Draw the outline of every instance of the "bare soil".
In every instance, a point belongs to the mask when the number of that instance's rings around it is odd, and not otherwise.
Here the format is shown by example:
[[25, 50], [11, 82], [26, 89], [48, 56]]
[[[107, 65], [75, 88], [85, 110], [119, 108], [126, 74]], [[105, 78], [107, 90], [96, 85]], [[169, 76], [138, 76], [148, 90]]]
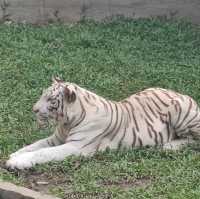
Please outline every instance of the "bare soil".
[[117, 181], [112, 181], [106, 180], [108, 181], [103, 181], [100, 183], [104, 186], [110, 186], [108, 187], [116, 186], [121, 188], [125, 190], [132, 189], [130, 188], [138, 187], [145, 188], [151, 184], [152, 178], [148, 176], [142, 176], [144, 177], [136, 178], [129, 179], [127, 178], [122, 178]]

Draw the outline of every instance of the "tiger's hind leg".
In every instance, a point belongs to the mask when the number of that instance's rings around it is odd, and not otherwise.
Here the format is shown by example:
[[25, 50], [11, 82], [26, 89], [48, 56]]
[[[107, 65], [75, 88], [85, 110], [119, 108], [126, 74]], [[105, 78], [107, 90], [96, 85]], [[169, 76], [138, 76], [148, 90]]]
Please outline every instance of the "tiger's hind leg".
[[179, 150], [188, 145], [188, 144], [192, 144], [195, 143], [195, 140], [194, 140], [190, 138], [184, 138], [180, 139], [176, 139], [166, 143], [163, 145], [163, 149], [166, 150]]
[[[173, 124], [173, 129], [174, 127], [175, 134], [178, 139], [178, 140], [187, 139], [191, 139], [191, 138], [196, 141], [196, 140], [200, 140], [200, 108], [196, 102], [191, 98], [187, 96], [184, 96], [184, 100], [177, 100], [178, 103], [176, 104], [174, 109], [172, 108], [171, 114], [173, 117], [173, 121], [175, 121]], [[177, 108], [176, 106], [177, 104]]]
[[190, 129], [190, 133], [193, 138], [194, 139], [200, 141], [200, 124], [196, 125], [195, 127], [191, 128]]

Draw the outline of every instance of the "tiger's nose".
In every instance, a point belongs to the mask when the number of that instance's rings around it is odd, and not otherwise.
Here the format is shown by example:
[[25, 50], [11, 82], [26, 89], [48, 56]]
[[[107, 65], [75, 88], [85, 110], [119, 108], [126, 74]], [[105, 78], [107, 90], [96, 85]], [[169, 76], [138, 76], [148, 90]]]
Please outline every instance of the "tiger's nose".
[[39, 109], [35, 106], [33, 106], [33, 112], [38, 113], [39, 111]]

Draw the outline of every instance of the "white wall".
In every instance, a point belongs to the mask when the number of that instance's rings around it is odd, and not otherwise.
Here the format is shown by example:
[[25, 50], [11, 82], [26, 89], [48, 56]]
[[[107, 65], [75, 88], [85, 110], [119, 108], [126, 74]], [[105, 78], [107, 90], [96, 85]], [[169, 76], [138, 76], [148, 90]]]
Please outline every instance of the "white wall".
[[186, 18], [194, 23], [200, 24], [200, 0], [0, 0], [1, 4], [0, 17], [2, 21], [9, 20], [18, 22], [39, 23], [45, 23], [53, 21], [61, 21], [66, 23], [79, 21], [83, 17], [92, 19], [99, 20], [116, 15], [122, 15], [135, 18], [142, 17], [162, 16], [182, 18]]

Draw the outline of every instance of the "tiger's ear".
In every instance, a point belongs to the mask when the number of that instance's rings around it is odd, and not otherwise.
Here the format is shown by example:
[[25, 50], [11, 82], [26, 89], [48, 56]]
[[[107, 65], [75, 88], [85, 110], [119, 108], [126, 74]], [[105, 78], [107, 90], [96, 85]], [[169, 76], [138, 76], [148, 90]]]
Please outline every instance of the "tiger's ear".
[[52, 82], [55, 83], [63, 83], [65, 82], [58, 77], [56, 77], [52, 76]]
[[66, 100], [68, 103], [72, 103], [76, 100], [76, 96], [75, 92], [69, 89], [68, 86], [65, 86], [64, 91], [64, 96]]

